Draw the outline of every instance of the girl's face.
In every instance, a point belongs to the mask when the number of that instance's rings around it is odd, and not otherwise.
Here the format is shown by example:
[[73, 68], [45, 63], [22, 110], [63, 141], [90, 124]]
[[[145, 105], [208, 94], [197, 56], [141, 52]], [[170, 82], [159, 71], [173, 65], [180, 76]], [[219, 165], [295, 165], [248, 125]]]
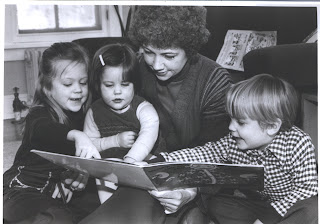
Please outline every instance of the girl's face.
[[100, 88], [103, 101], [112, 109], [116, 111], [124, 109], [130, 104], [134, 96], [134, 88], [133, 83], [127, 81], [123, 81], [122, 77], [123, 69], [121, 66], [116, 67], [106, 66], [101, 76], [101, 81]]
[[86, 66], [82, 63], [73, 62], [69, 60], [60, 60], [54, 63], [55, 69], [57, 73], [56, 77], [52, 80], [52, 88], [47, 92], [58, 104], [62, 109], [74, 112], [78, 112], [87, 99], [88, 95], [88, 84], [87, 86], [88, 75], [86, 70]]
[[229, 129], [231, 132], [236, 141], [238, 148], [242, 150], [253, 149], [264, 149], [267, 145], [271, 143], [273, 139], [273, 137], [268, 134], [267, 127], [266, 129], [262, 129], [259, 124], [258, 121], [249, 119], [250, 118], [242, 119], [238, 120], [234, 118], [231, 118], [231, 123], [230, 121]]
[[165, 49], [161, 49], [155, 48], [151, 46], [145, 46], [141, 48], [141, 49], [143, 53], [145, 62], [154, 72], [154, 73], [158, 79], [162, 81], [166, 81], [180, 72], [186, 63], [187, 62], [187, 58], [186, 54], [184, 50], [180, 48]]

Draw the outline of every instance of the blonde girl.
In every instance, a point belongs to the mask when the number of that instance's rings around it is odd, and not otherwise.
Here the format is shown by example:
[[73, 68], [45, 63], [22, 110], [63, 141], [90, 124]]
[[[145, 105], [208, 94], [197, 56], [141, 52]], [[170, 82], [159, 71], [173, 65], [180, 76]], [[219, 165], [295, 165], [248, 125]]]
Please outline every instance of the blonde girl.
[[29, 151], [33, 149], [90, 158], [100, 158], [99, 153], [86, 134], [82, 132], [84, 116], [88, 101], [88, 77], [89, 59], [84, 49], [74, 43], [67, 42], [65, 43], [56, 43], [44, 51], [40, 66], [40, 73], [32, 107], [26, 118], [25, 131], [21, 145], [15, 157], [14, 164], [4, 175], [4, 206], [3, 210], [4, 220], [15, 223], [21, 221], [37, 222], [44, 219], [51, 223], [70, 223], [75, 222], [75, 217], [71, 210], [63, 205], [71, 200], [73, 191], [83, 189], [86, 178], [80, 175], [73, 183], [71, 188], [67, 188], [61, 178], [64, 169]]

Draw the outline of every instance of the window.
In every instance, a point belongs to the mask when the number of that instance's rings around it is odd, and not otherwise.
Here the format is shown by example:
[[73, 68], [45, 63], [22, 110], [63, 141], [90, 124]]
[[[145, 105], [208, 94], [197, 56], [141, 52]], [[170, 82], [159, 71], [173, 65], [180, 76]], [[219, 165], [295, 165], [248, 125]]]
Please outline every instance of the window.
[[89, 5], [17, 5], [18, 34], [39, 33], [62, 32], [78, 31], [97, 30], [101, 30], [101, 22], [99, 13], [99, 9], [97, 6]]
[[[12, 51], [15, 49], [33, 48], [38, 47], [40, 48], [47, 47], [56, 42], [72, 41], [72, 40], [84, 38], [91, 38], [113, 36], [121, 36], [121, 31], [119, 25], [118, 18], [112, 6], [106, 5], [87, 5], [63, 4], [59, 5], [49, 4], [7, 4], [5, 7], [5, 49]], [[23, 57], [23, 53], [19, 51], [19, 58]], [[18, 55], [18, 53], [12, 53], [14, 54]]]

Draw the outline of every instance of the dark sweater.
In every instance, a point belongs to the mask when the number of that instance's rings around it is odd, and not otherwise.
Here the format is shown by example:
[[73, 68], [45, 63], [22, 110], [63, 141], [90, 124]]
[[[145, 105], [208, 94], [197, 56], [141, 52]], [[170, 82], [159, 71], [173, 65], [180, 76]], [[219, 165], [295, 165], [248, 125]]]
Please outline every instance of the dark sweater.
[[[166, 82], [159, 81], [145, 63], [143, 59], [140, 62], [140, 70], [142, 83], [142, 87], [140, 94], [147, 100], [154, 105], [159, 115], [160, 121], [160, 128], [161, 134], [164, 138], [166, 143], [166, 150], [169, 152], [179, 149], [203, 144], [207, 142], [216, 140], [228, 133], [228, 128], [229, 118], [225, 110], [225, 95], [231, 84], [230, 74], [223, 68], [215, 62], [199, 54], [198, 53], [197, 58], [193, 63], [187, 62], [181, 72]], [[183, 80], [178, 94], [175, 98], [174, 106], [170, 112], [166, 109], [159, 98], [158, 85], [166, 85], [171, 82], [179, 82]]]
[[33, 108], [26, 118], [25, 131], [21, 145], [18, 150], [12, 167], [8, 171], [4, 173], [4, 190], [10, 186], [22, 186], [29, 188], [35, 188], [43, 192], [51, 191], [55, 184], [55, 183], [59, 181], [61, 173], [64, 169], [29, 151], [33, 149], [71, 155], [75, 155], [75, 147], [74, 142], [67, 140], [67, 135], [69, 131], [75, 129], [82, 130], [84, 118], [82, 112], [75, 113], [71, 112], [66, 113], [70, 121], [70, 128], [66, 125], [55, 122], [52, 118], [46, 107], [38, 107], [37, 108]]

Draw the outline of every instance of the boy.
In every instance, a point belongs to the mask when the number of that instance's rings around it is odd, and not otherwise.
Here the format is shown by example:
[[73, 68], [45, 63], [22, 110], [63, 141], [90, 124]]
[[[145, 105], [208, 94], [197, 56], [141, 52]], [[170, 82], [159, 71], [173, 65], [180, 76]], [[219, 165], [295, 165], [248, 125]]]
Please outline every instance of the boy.
[[317, 223], [317, 172], [314, 148], [308, 135], [294, 125], [299, 105], [299, 98], [293, 86], [285, 81], [267, 74], [261, 74], [233, 85], [227, 94], [226, 108], [231, 118], [229, 127], [230, 133], [216, 142], [209, 142], [202, 146], [180, 150], [170, 153], [160, 153], [167, 161], [212, 162], [243, 164], [263, 164], [264, 170], [264, 191], [256, 191], [223, 189], [217, 194], [211, 197], [206, 201], [207, 211], [211, 218], [217, 223], [225, 224], [258, 223], [298, 223]]

